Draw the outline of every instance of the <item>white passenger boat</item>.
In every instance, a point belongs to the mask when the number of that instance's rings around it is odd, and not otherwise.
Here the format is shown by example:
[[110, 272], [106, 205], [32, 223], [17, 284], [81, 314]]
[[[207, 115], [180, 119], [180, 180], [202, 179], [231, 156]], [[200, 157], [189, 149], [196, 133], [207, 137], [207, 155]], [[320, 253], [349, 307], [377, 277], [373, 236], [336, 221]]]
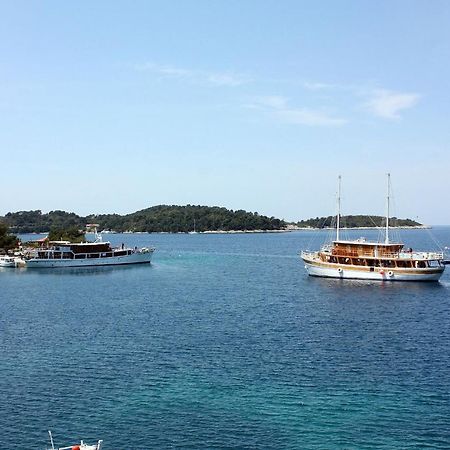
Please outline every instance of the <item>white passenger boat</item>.
[[51, 448], [46, 450], [101, 450], [102, 445], [103, 441], [101, 440], [98, 441], [97, 444], [91, 445], [86, 444], [82, 439], [79, 444], [75, 444], [70, 446], [56, 448], [54, 445], [53, 439], [51, 431], [49, 431], [50, 442], [51, 444]]
[[67, 241], [55, 241], [49, 242], [49, 248], [44, 248], [36, 249], [29, 253], [25, 259], [27, 268], [51, 268], [74, 267], [104, 266], [138, 264], [150, 263], [155, 248], [131, 248], [127, 247], [123, 244], [119, 247], [112, 247], [109, 242], [103, 242], [100, 235], [95, 232], [96, 238], [95, 242], [72, 243]]
[[7, 267], [12, 268], [16, 267], [16, 259], [15, 257], [7, 256], [0, 256], [0, 267]]
[[444, 260], [444, 254], [440, 252], [418, 252], [411, 249], [405, 250], [403, 244], [391, 242], [389, 236], [390, 183], [390, 175], [388, 176], [387, 210], [384, 242], [369, 242], [363, 238], [355, 240], [340, 240], [340, 176], [339, 181], [336, 222], [336, 239], [323, 247], [318, 251], [301, 251], [301, 257], [305, 264], [305, 268], [309, 275], [313, 276], [346, 279], [356, 279], [390, 281], [438, 281], [445, 269]]

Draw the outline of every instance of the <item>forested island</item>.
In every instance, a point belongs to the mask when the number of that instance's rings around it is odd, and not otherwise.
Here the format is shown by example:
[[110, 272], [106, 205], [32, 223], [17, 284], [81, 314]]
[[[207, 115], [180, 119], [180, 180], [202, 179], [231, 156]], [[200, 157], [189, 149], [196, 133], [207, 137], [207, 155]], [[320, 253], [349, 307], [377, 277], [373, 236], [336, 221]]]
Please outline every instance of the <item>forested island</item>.
[[[91, 223], [98, 224], [99, 231], [106, 230], [117, 232], [167, 232], [171, 233], [233, 231], [250, 231], [261, 230], [265, 231], [290, 230], [301, 228], [326, 228], [335, 226], [335, 217], [318, 217], [293, 223], [289, 223], [283, 220], [241, 210], [230, 210], [222, 207], [196, 206], [158, 205], [126, 215], [110, 214], [80, 216], [72, 212], [67, 212], [58, 210], [45, 213], [39, 210], [11, 212], [0, 218], [10, 233], [20, 234], [27, 233], [46, 233], [52, 230], [52, 236], [59, 236], [59, 239], [68, 238], [67, 232], [73, 240], [77, 230], [85, 230], [86, 224]], [[381, 227], [385, 225], [385, 218], [380, 216], [356, 215], [341, 216], [341, 227], [346, 228], [373, 227]], [[389, 223], [394, 227], [421, 227], [420, 223], [410, 219], [399, 219], [392, 217]], [[5, 233], [5, 239], [10, 239]]]
[[80, 216], [72, 212], [58, 211], [52, 211], [48, 213], [43, 213], [39, 210], [31, 211], [23, 211], [6, 214], [3, 220], [10, 228], [12, 232], [17, 233], [47, 232], [54, 229], [63, 230], [77, 228], [83, 230], [88, 223], [97, 223], [100, 230], [109, 230], [117, 232], [166, 232], [175, 233], [179, 232], [234, 231], [249, 231], [260, 230], [269, 231], [285, 229], [288, 224], [283, 220], [241, 210], [234, 211], [222, 207], [194, 206], [158, 205], [126, 215], [111, 214]]
[[[386, 223], [386, 218], [383, 216], [355, 215], [346, 215], [340, 217], [340, 225], [344, 228], [362, 228], [383, 227]], [[330, 216], [326, 217], [318, 217], [300, 221], [295, 224], [301, 228], [329, 228], [335, 226], [336, 220], [336, 216]], [[411, 219], [399, 219], [395, 217], [391, 217], [389, 220], [392, 227], [419, 227], [423, 225]]]

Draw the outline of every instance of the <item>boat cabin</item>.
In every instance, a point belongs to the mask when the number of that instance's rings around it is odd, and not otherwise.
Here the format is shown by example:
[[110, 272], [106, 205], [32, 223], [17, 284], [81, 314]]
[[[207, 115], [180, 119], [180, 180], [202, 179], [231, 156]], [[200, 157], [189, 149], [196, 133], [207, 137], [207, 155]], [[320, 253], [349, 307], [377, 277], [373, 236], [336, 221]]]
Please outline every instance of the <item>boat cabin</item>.
[[51, 241], [49, 249], [39, 249], [35, 257], [39, 259], [78, 259], [101, 258], [106, 258], [130, 255], [136, 251], [123, 246], [118, 249], [112, 248], [110, 242], [99, 242], [71, 243], [67, 241]]
[[404, 245], [400, 243], [390, 243], [386, 244], [374, 242], [367, 242], [364, 240], [360, 239], [355, 241], [334, 241], [331, 249], [331, 253], [333, 256], [352, 257], [393, 258], [397, 258], [402, 250]]

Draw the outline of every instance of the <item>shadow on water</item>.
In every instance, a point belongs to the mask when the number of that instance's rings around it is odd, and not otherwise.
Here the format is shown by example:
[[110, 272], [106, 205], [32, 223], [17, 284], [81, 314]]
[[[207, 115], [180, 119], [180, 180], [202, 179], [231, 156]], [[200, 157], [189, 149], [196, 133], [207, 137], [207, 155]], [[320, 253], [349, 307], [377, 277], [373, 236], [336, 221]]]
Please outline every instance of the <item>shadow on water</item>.
[[365, 288], [381, 292], [405, 294], [406, 292], [423, 293], [428, 293], [432, 292], [436, 293], [439, 291], [446, 292], [450, 287], [450, 283], [443, 281], [430, 281], [426, 282], [406, 281], [394, 281], [359, 280], [315, 277], [307, 277], [307, 282], [310, 287], [320, 287], [326, 289], [338, 290], [350, 292], [361, 290], [361, 288]]
[[138, 265], [126, 265], [104, 266], [75, 267], [57, 268], [46, 268], [30, 269], [24, 268], [19, 270], [22, 272], [44, 275], [55, 275], [88, 276], [99, 276], [116, 272], [121, 272], [141, 270], [147, 270], [153, 267], [153, 264], [142, 264]]

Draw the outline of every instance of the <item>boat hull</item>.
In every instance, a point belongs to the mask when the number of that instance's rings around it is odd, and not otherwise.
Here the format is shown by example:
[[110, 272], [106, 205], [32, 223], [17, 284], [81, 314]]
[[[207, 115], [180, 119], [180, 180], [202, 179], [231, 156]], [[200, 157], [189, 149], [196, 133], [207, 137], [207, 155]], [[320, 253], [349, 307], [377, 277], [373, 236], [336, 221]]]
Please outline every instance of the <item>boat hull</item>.
[[15, 268], [16, 266], [16, 265], [15, 261], [9, 262], [4, 261], [0, 261], [0, 268]]
[[412, 269], [407, 270], [397, 269], [386, 269], [376, 268], [362, 267], [348, 266], [336, 264], [323, 264], [309, 261], [303, 258], [305, 264], [305, 268], [310, 276], [343, 279], [354, 279], [384, 281], [438, 281], [444, 271], [444, 267], [440, 267], [416, 270]]
[[153, 251], [146, 252], [140, 252], [127, 255], [107, 257], [97, 258], [73, 259], [43, 259], [33, 258], [26, 261], [26, 268], [51, 268], [74, 267], [85, 267], [102, 266], [119, 265], [142, 264], [150, 263], [152, 257]]

